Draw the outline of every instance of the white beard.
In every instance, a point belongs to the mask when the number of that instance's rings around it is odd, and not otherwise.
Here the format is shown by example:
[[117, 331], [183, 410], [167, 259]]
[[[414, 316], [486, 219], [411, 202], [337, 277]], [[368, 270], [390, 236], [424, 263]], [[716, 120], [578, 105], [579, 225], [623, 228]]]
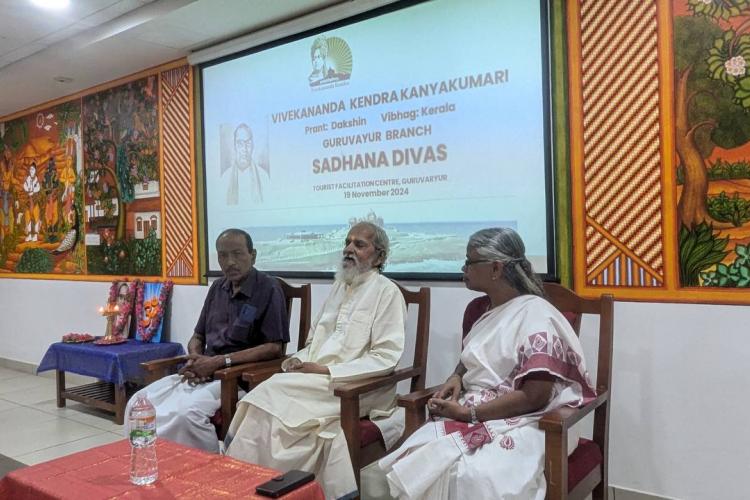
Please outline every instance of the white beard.
[[360, 262], [355, 259], [354, 264], [345, 268], [343, 260], [338, 263], [335, 279], [349, 285], [353, 284], [358, 277], [373, 269], [372, 265], [365, 264]]
[[343, 261], [338, 264], [337, 270], [335, 275], [335, 279], [349, 285], [353, 283], [357, 276], [361, 274], [357, 266], [353, 266], [345, 268], [343, 266]]

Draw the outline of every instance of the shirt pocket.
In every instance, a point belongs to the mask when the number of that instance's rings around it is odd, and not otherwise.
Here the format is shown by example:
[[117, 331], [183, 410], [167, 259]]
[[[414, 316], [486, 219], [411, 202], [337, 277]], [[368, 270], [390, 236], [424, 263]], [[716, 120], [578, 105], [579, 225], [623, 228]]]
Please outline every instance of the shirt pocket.
[[230, 339], [236, 342], [242, 342], [247, 343], [249, 340], [251, 330], [257, 314], [257, 308], [249, 304], [244, 304], [241, 309], [237, 318], [230, 327], [229, 335]]
[[358, 311], [351, 314], [349, 321], [343, 329], [341, 343], [346, 350], [359, 352], [363, 350], [369, 345], [372, 326], [372, 316], [365, 312]]

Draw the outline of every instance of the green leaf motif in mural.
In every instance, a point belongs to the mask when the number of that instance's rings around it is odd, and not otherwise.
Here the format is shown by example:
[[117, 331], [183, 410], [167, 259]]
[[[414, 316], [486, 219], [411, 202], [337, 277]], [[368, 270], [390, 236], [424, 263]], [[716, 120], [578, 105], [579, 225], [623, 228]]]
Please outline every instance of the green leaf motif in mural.
[[729, 19], [730, 17], [739, 15], [742, 10], [750, 6], [750, 1], [746, 0], [688, 0], [688, 6], [694, 15], [709, 17], [713, 19]]
[[736, 227], [740, 227], [750, 220], [750, 200], [741, 197], [739, 193], [735, 193], [730, 197], [723, 190], [719, 195], [713, 196], [709, 196], [707, 202], [708, 211], [712, 218], [721, 222], [728, 222]]
[[53, 268], [53, 263], [49, 253], [45, 250], [40, 248], [27, 248], [23, 253], [14, 270], [19, 273], [50, 273]]
[[737, 256], [733, 262], [728, 265], [721, 263], [717, 264], [715, 270], [707, 272], [701, 273], [701, 278], [704, 286], [735, 288], [745, 288], [750, 287], [750, 245], [737, 245], [734, 250]]
[[724, 251], [728, 243], [729, 238], [718, 238], [711, 225], [704, 222], [691, 227], [681, 226], [679, 238], [679, 249], [680, 279], [682, 286], [700, 286], [700, 273], [720, 264], [729, 253]]
[[738, 36], [734, 30], [728, 30], [719, 37], [715, 39], [713, 45], [708, 51], [708, 56], [706, 60], [708, 76], [715, 80], [720, 80], [734, 85], [741, 79], [747, 75], [747, 67], [750, 62], [750, 35], [746, 34]]
[[145, 238], [140, 240], [134, 240], [135, 268], [134, 267], [135, 274], [142, 275], [159, 275], [161, 272], [161, 243], [157, 236], [155, 231], [151, 230]]

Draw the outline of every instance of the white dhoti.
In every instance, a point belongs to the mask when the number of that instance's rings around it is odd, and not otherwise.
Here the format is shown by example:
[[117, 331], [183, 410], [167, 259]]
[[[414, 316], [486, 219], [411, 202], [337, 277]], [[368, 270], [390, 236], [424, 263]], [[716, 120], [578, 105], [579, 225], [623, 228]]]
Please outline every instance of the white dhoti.
[[[240, 403], [227, 436], [227, 454], [235, 458], [281, 470], [299, 469], [313, 472], [325, 491], [327, 498], [339, 498], [356, 492], [357, 488], [346, 440], [340, 424], [340, 399], [334, 396], [330, 377], [322, 375], [295, 373], [276, 374], [269, 380], [253, 389]], [[393, 391], [387, 389], [361, 399], [360, 408], [361, 416], [370, 416], [375, 408], [390, 408], [394, 398]], [[284, 405], [279, 405], [278, 400], [284, 396]]]
[[[220, 407], [220, 380], [194, 386], [181, 381], [181, 375], [171, 375], [160, 379], [141, 390], [137, 394], [144, 393], [156, 409], [156, 421], [157, 435], [190, 447], [198, 448], [215, 453], [219, 453], [219, 443], [215, 428], [210, 419]], [[135, 399], [135, 394], [128, 402], [125, 412], [126, 418]], [[128, 429], [126, 424], [126, 435]]]

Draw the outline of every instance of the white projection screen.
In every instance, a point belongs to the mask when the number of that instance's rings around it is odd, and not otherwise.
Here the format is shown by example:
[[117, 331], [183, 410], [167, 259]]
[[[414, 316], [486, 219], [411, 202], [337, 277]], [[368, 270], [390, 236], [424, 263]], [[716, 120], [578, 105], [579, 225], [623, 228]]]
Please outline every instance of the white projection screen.
[[213, 242], [221, 231], [232, 226], [250, 232], [258, 252], [256, 267], [282, 276], [329, 277], [337, 267], [349, 227], [360, 220], [374, 221], [387, 229], [392, 249], [385, 271], [395, 278], [458, 279], [469, 236], [478, 229], [497, 226], [513, 227], [524, 239], [528, 257], [539, 274], [554, 276], [547, 51], [546, 4], [542, 1], [474, 0], [437, 0], [401, 3], [201, 65], [206, 224], [209, 276], [220, 271]]

